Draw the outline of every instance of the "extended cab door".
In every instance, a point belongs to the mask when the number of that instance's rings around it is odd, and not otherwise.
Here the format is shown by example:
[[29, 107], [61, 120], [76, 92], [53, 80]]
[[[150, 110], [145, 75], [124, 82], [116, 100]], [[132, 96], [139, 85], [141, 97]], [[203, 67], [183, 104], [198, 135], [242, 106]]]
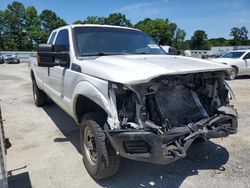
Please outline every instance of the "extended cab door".
[[[60, 106], [65, 109], [65, 103], [62, 90], [63, 90], [65, 78], [65, 73], [68, 69], [67, 67], [57, 66], [49, 68], [48, 69], [47, 76], [48, 90], [50, 97]], [[69, 33], [68, 29], [63, 29], [59, 31], [58, 32], [54, 44], [55, 51], [58, 52], [68, 52], [70, 48], [69, 39]], [[70, 61], [60, 56], [56, 58], [55, 61], [59, 61], [63, 62], [68, 61]]]
[[[36, 79], [38, 80], [36, 80], [41, 87], [42, 85], [42, 87], [45, 91], [47, 88], [48, 81], [47, 78], [48, 68], [46, 67], [39, 67], [36, 63], [36, 67], [37, 71], [36, 72], [37, 76]], [[55, 40], [56, 32], [55, 30], [54, 32], [52, 32], [49, 38], [47, 43], [49, 44], [53, 44], [54, 38]]]

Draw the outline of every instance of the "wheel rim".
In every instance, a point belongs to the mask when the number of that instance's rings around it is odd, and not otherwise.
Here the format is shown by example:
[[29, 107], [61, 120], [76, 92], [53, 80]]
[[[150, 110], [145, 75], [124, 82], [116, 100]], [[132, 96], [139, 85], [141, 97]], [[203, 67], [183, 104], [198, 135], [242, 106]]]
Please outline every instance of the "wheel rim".
[[236, 75], [236, 74], [235, 70], [232, 70], [230, 74], [230, 79], [234, 79]]
[[97, 152], [96, 147], [95, 138], [90, 128], [88, 127], [86, 127], [84, 131], [84, 147], [85, 153], [90, 164], [93, 166], [96, 164], [97, 156]]

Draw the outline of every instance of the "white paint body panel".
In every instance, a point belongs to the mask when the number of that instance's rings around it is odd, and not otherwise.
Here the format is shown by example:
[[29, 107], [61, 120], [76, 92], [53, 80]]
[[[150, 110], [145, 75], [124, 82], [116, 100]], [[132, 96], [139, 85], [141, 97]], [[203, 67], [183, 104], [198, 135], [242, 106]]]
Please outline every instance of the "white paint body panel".
[[125, 84], [136, 84], [146, 82], [156, 77], [163, 75], [171, 75], [193, 73], [202, 72], [206, 72], [218, 70], [226, 70], [230, 68], [230, 67], [220, 64], [211, 62], [211, 61], [194, 58], [178, 56], [162, 55], [119, 55], [115, 56], [107, 56], [99, 57], [93, 60], [82, 60], [77, 62], [82, 68], [82, 73], [86, 74], [110, 81], [117, 82]]
[[[71, 60], [69, 69], [57, 66], [52, 68], [38, 67], [37, 64], [36, 58], [30, 57], [31, 68], [34, 73], [38, 87], [44, 91], [49, 97], [78, 122], [75, 112], [75, 103], [78, 96], [82, 95], [87, 97], [96, 103], [105, 110], [108, 116], [107, 120], [110, 127], [112, 129], [116, 128], [119, 124], [115, 101], [109, 96], [110, 92], [108, 86], [109, 81], [130, 85], [146, 82], [156, 77], [163, 75], [171, 75], [192, 73], [213, 71], [226, 70], [230, 67], [221, 64], [210, 62], [210, 61], [184, 57], [163, 55], [121, 55], [96, 57], [80, 58], [76, 58], [73, 46], [72, 34], [71, 29], [76, 26], [66, 26], [55, 30], [56, 32], [62, 29], [68, 29], [69, 33], [70, 49], [70, 54]], [[81, 73], [71, 69], [73, 63], [81, 67]], [[108, 28], [113, 26], [104, 26]]]

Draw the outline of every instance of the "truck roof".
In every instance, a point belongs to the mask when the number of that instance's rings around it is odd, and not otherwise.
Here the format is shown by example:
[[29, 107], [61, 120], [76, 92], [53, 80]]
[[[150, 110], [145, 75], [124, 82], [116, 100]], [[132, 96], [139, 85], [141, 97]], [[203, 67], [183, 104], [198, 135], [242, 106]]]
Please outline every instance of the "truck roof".
[[67, 25], [54, 30], [52, 31], [62, 30], [60, 29], [71, 27], [71, 28], [80, 27], [100, 27], [113, 28], [117, 28], [126, 29], [140, 31], [140, 30], [133, 28], [122, 26], [107, 25], [93, 24], [69, 24], [71, 25]]

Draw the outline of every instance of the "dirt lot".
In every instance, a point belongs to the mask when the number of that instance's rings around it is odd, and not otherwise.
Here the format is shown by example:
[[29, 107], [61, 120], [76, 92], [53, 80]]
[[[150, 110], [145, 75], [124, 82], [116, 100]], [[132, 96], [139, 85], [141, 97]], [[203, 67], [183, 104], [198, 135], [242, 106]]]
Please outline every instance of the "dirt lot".
[[38, 108], [33, 104], [31, 86], [29, 74], [28, 65], [24, 63], [17, 65], [0, 65], [0, 94], [2, 113], [4, 120], [4, 125], [6, 134], [10, 139], [12, 146], [8, 151], [7, 160], [7, 169], [13, 175], [9, 177], [10, 188], [15, 187], [32, 187], [41, 188], [51, 187], [55, 188], [70, 187], [152, 187], [229, 187], [250, 187], [250, 102], [250, 77], [243, 77], [229, 82], [235, 93], [237, 100], [238, 111], [240, 116], [238, 134], [222, 139], [216, 139], [203, 143], [195, 144], [189, 149], [188, 157], [166, 166], [162, 166], [127, 160], [123, 160], [121, 168], [117, 175], [109, 179], [102, 181], [95, 181], [88, 174], [83, 165], [78, 143], [79, 137], [78, 129], [75, 125], [74, 121], [56, 105], [52, 103], [43, 108]]

